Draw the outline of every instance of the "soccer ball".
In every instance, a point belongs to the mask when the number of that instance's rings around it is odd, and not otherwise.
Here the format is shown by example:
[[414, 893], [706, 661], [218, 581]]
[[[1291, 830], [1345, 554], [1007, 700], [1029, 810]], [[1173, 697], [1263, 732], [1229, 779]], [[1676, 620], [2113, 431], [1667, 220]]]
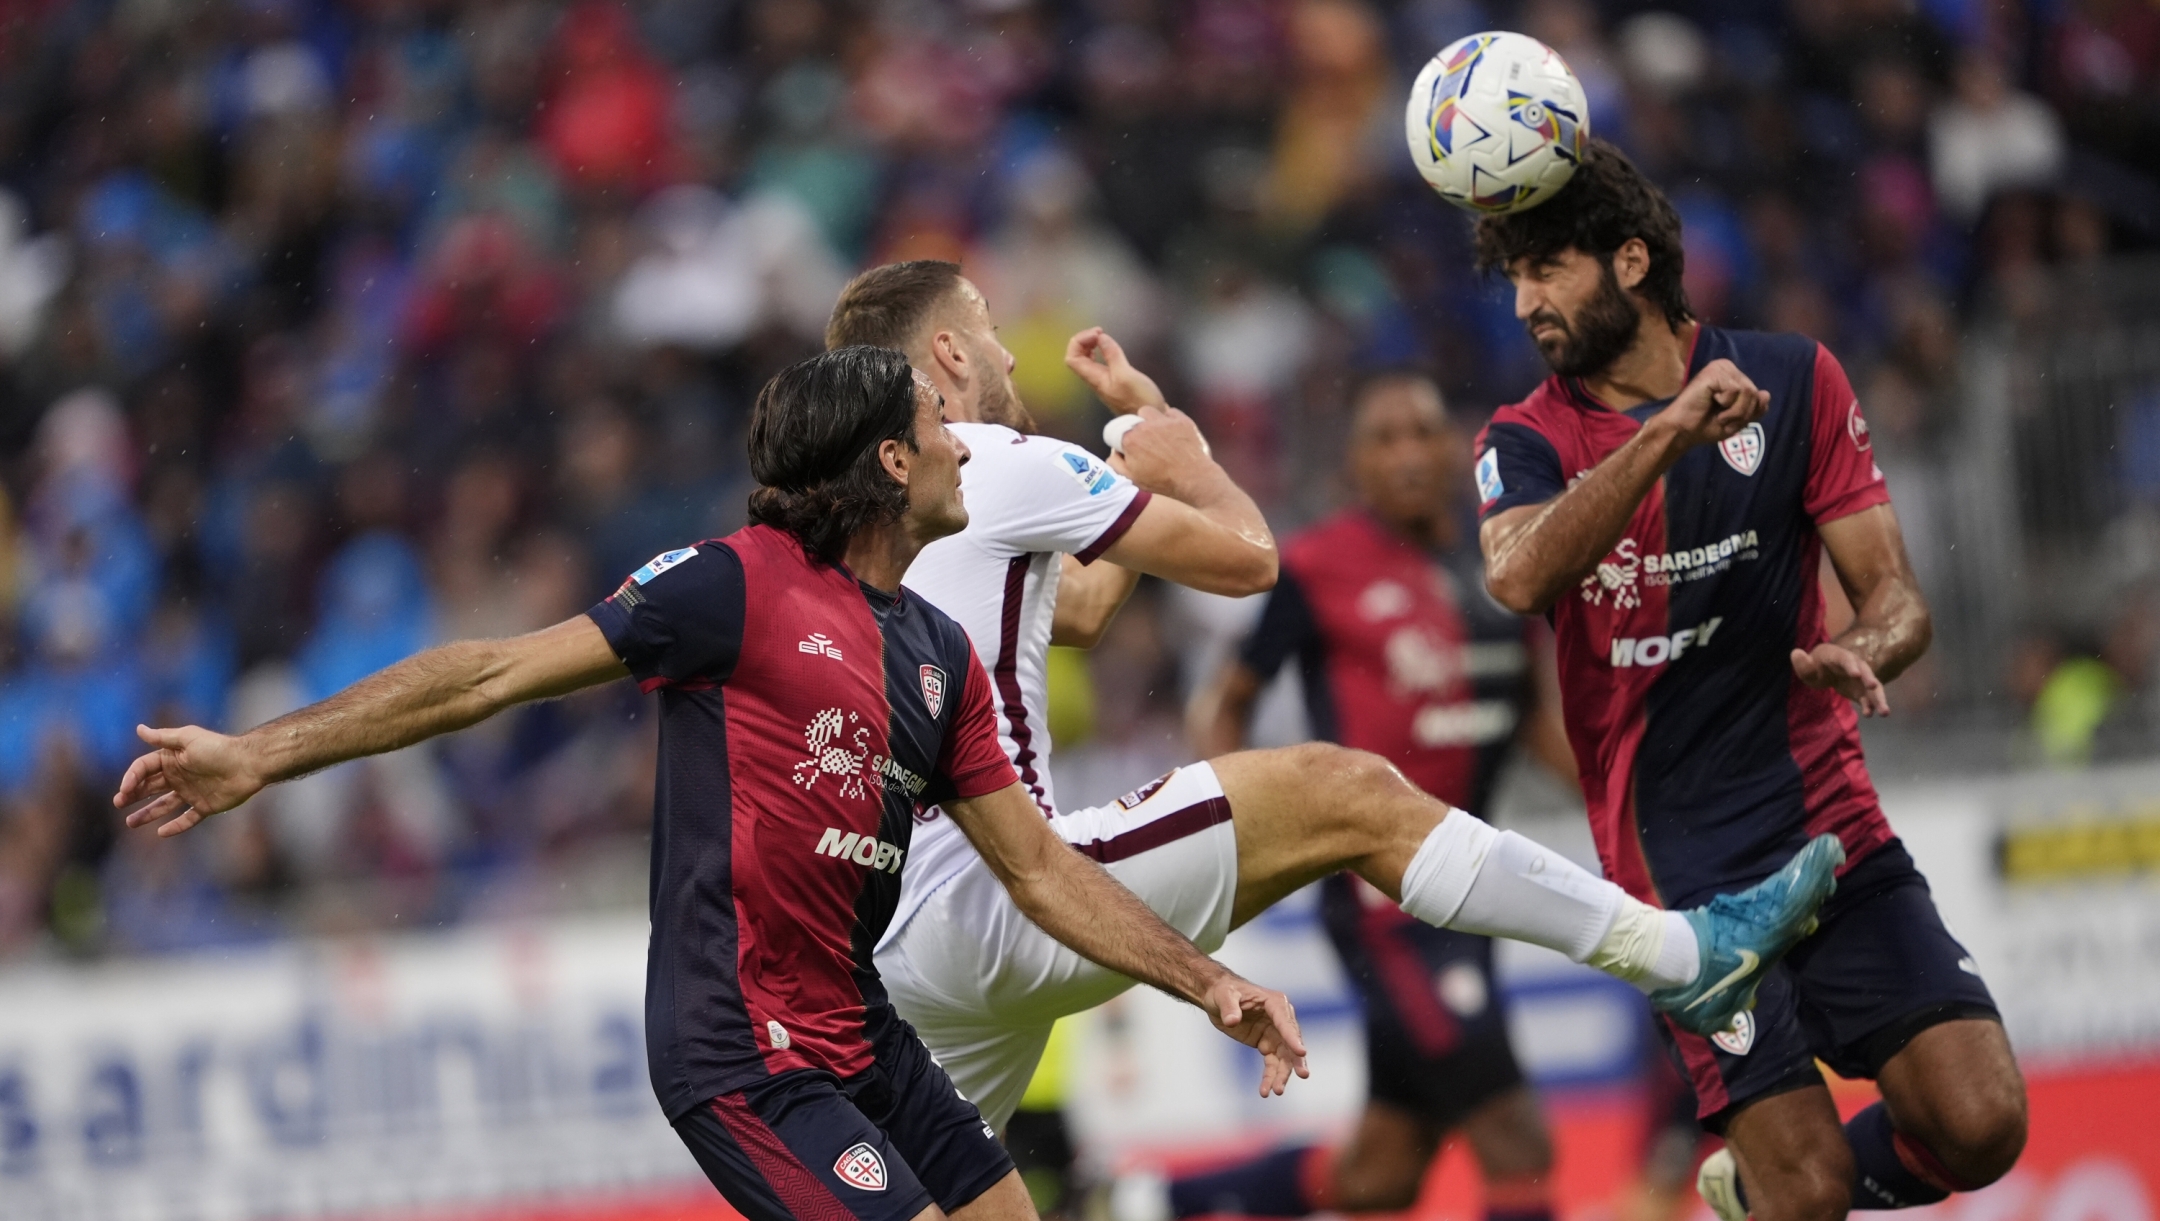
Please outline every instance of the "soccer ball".
[[1580, 161], [1591, 129], [1582, 86], [1558, 54], [1534, 38], [1511, 32], [1487, 32], [1464, 37], [1444, 49], [1423, 68], [1410, 92], [1405, 118], [1407, 143], [1418, 172], [1445, 200], [1480, 214], [1508, 214], [1540, 204], [1568, 182]]

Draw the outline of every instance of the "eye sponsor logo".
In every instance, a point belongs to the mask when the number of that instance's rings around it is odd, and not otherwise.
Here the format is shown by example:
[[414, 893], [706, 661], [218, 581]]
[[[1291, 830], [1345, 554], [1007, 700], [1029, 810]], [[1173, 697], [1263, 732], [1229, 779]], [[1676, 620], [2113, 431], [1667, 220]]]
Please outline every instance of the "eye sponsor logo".
[[842, 798], [862, 799], [875, 791], [881, 794], [888, 785], [896, 786], [913, 799], [927, 788], [927, 779], [893, 759], [870, 749], [870, 729], [858, 714], [830, 707], [817, 714], [805, 728], [804, 738], [809, 757], [793, 766], [791, 779], [798, 787], [814, 791], [820, 777], [832, 776]]
[[887, 1175], [885, 1166], [878, 1152], [867, 1143], [859, 1142], [841, 1154], [833, 1168], [836, 1176], [849, 1185], [869, 1192], [881, 1192], [886, 1189]]
[[812, 632], [805, 640], [798, 643], [798, 652], [824, 656], [836, 661], [843, 660], [842, 650], [828, 637], [821, 633]]
[[1722, 617], [1714, 617], [1697, 626], [1671, 634], [1634, 638], [1615, 638], [1611, 643], [1610, 663], [1613, 668], [1646, 667], [1676, 661], [1691, 648], [1707, 647], [1722, 622]]
[[871, 869], [896, 875], [900, 873], [905, 852], [900, 846], [870, 836], [833, 827], [826, 827], [815, 849], [818, 854], [848, 860]]

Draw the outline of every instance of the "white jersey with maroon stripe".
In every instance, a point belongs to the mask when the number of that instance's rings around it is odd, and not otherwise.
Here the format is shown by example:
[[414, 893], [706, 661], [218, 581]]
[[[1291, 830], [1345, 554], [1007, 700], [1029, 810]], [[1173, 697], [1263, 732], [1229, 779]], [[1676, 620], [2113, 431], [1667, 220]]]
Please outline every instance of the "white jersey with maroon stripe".
[[[1110, 469], [1100, 458], [1065, 442], [986, 424], [955, 424], [951, 427], [973, 454], [962, 470], [962, 489], [970, 520], [965, 532], [926, 547], [910, 567], [903, 583], [963, 626], [992, 682], [1000, 740], [1022, 783], [1047, 817], [1056, 811], [1048, 765], [1050, 744], [1046, 721], [1045, 672], [1063, 552], [1089, 563], [1123, 535], [1144, 507], [1150, 495]], [[917, 816], [899, 906], [887, 937], [904, 925], [929, 894], [975, 858], [974, 849], [948, 818], [931, 810]]]

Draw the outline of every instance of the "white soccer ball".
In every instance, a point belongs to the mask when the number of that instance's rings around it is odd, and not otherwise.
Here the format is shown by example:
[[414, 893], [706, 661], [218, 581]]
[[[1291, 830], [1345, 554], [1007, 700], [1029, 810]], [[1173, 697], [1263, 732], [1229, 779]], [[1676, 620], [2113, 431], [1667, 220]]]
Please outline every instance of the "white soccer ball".
[[1406, 139], [1419, 174], [1447, 201], [1479, 214], [1510, 214], [1542, 203], [1569, 181], [1582, 157], [1591, 129], [1583, 87], [1559, 55], [1534, 38], [1512, 32], [1487, 32], [1462, 38], [1438, 53], [1418, 75], [1405, 109]]

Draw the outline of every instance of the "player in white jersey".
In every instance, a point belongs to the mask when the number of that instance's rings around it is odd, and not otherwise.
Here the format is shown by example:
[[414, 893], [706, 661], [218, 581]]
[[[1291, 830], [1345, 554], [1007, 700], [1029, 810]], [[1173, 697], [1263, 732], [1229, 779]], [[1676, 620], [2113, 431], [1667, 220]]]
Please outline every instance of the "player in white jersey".
[[[1033, 432], [982, 296], [952, 263], [916, 261], [866, 271], [845, 289], [826, 332], [828, 346], [866, 344], [902, 349], [937, 386], [973, 457], [961, 477], [970, 526], [922, 551], [904, 582], [964, 626], [994, 681], [1004, 747], [1054, 828], [1205, 950], [1218, 947], [1229, 930], [1301, 887], [1346, 867], [1425, 922], [1542, 944], [1635, 983], [1684, 1024], [1712, 1033], [1749, 1006], [1759, 974], [1805, 931], [1843, 854], [1828, 836], [1755, 888], [1687, 912], [1660, 912], [1519, 835], [1498, 830], [1419, 791], [1378, 756], [1325, 744], [1238, 753], [1181, 768], [1109, 805], [1059, 813], [1048, 781], [1043, 678], [1050, 643], [1093, 644], [1143, 572], [1212, 592], [1247, 594], [1273, 586], [1277, 560], [1264, 517], [1210, 457], [1196, 429], [1098, 328], [1074, 336], [1066, 361], [1114, 410], [1142, 416], [1111, 461]], [[1132, 983], [1069, 952], [1020, 914], [962, 833], [933, 809], [917, 814], [899, 908], [875, 957], [892, 999], [985, 1119], [1002, 1128], [1017, 1104], [1056, 1019], [1109, 999]]]

